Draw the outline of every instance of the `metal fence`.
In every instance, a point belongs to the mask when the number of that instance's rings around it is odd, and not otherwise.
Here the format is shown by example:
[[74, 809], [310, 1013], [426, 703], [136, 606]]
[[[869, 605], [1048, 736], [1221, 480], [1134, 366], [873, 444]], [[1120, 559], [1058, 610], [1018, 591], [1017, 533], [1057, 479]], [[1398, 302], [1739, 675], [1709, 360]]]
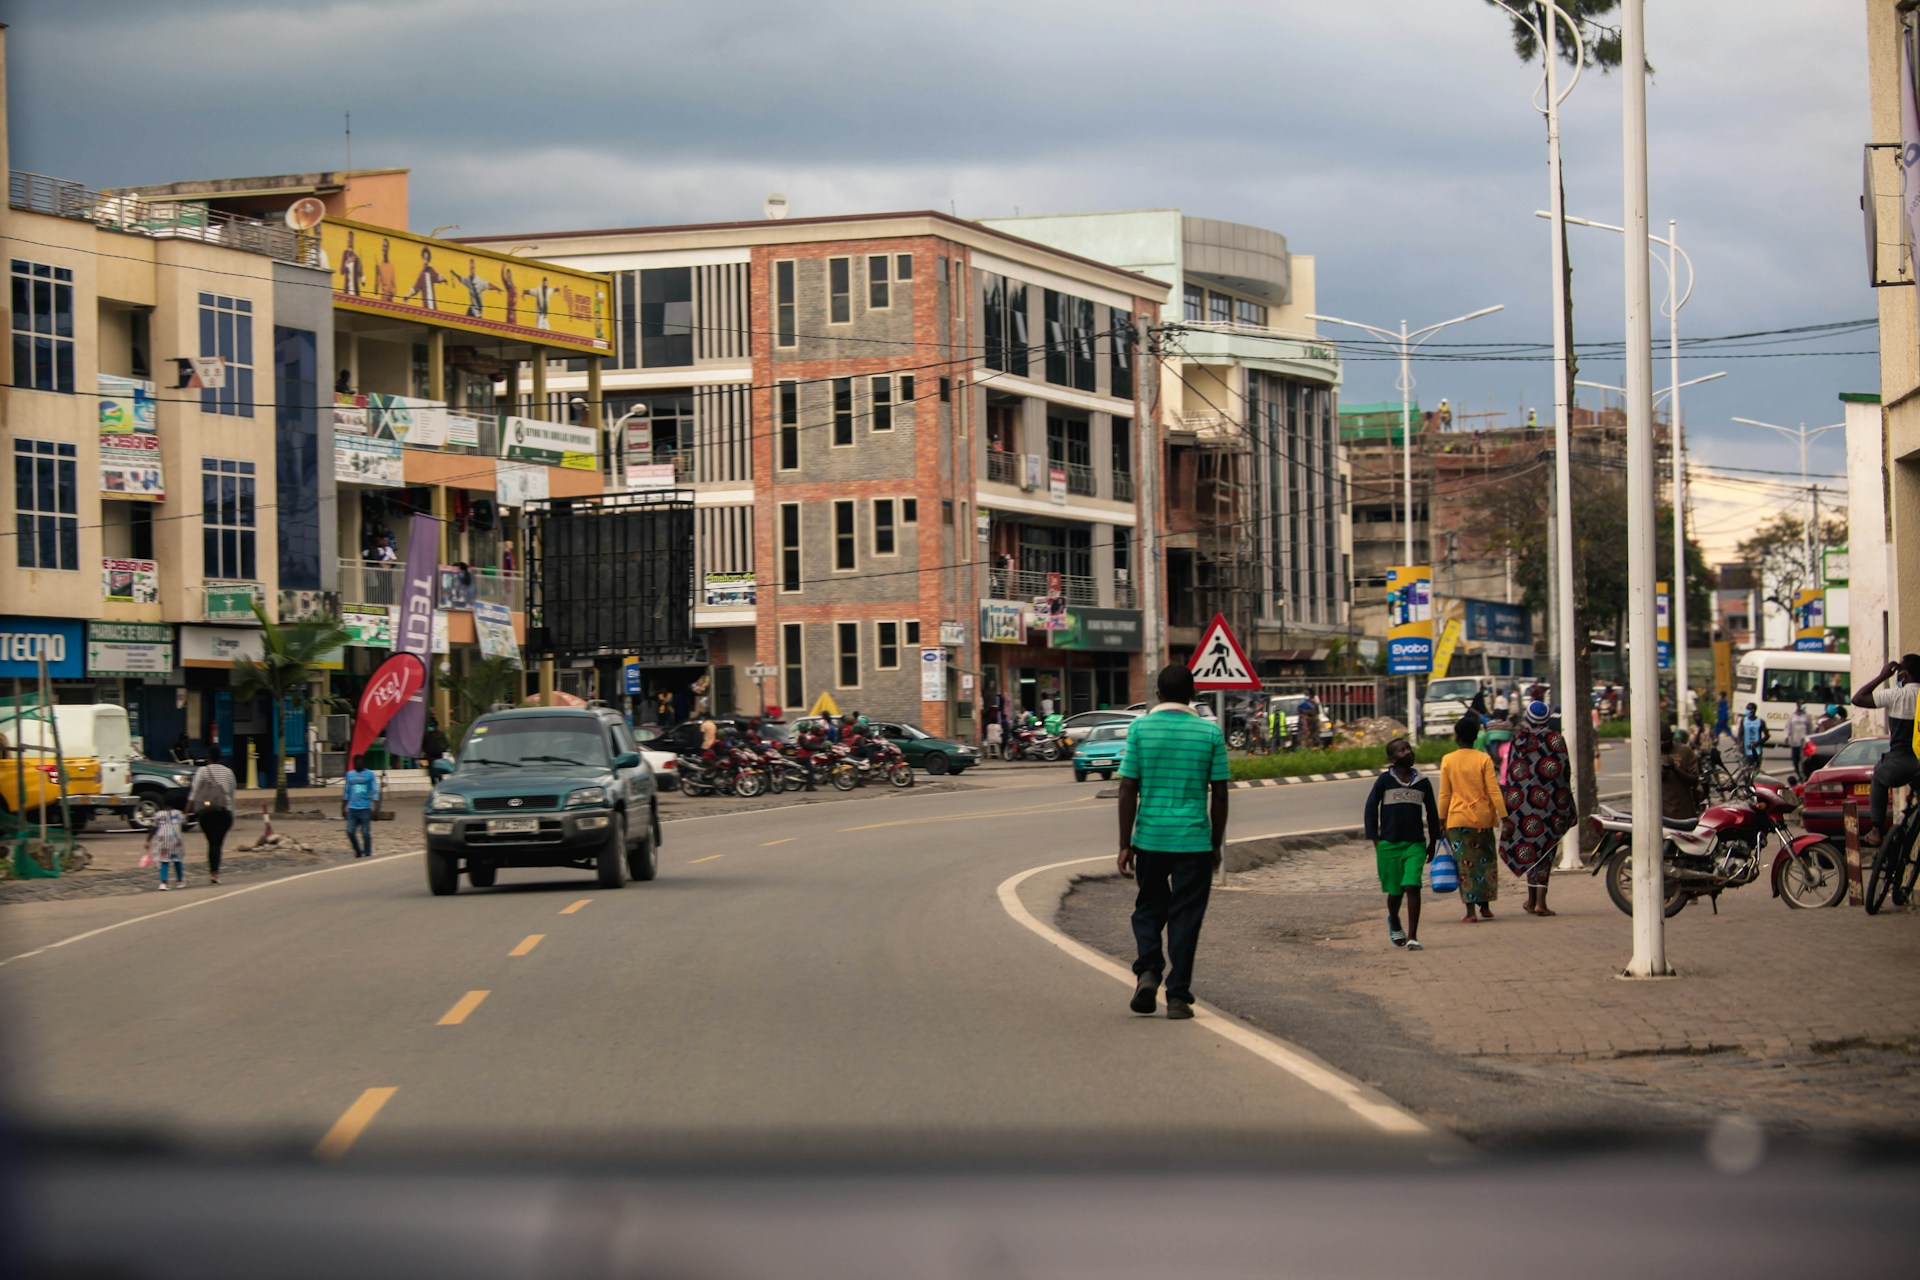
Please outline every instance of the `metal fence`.
[[259, 254], [279, 261], [312, 267], [319, 264], [319, 238], [262, 220], [217, 210], [189, 201], [148, 201], [138, 197], [96, 193], [72, 181], [16, 170], [9, 172], [8, 202], [11, 209], [88, 222], [100, 227], [164, 239], [190, 239]]

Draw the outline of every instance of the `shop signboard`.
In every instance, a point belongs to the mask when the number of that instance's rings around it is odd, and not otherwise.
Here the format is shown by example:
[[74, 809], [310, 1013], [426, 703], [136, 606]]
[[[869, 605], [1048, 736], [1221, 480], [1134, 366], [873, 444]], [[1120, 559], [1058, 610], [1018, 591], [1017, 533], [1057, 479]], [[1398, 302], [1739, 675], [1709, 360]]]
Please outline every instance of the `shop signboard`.
[[1067, 501], [1067, 471], [1062, 467], [1051, 467], [1048, 474], [1049, 495], [1052, 502], [1057, 505], [1065, 505]]
[[103, 434], [99, 436], [100, 481], [103, 494], [117, 499], [159, 502], [165, 499], [161, 446], [156, 434]]
[[446, 444], [474, 448], [480, 447], [481, 420], [473, 416], [461, 414], [447, 414]]
[[671, 463], [652, 463], [638, 464], [629, 462], [625, 469], [627, 489], [634, 491], [672, 489], [676, 486], [676, 467]]
[[946, 672], [947, 654], [943, 648], [925, 648], [921, 654], [922, 661], [921, 668], [922, 676], [921, 701], [944, 701], [946, 697]]
[[960, 647], [966, 644], [964, 623], [942, 621], [939, 628], [940, 644], [944, 647]]
[[391, 612], [385, 605], [343, 605], [340, 616], [342, 628], [349, 633], [348, 646], [387, 649], [392, 648]]
[[506, 458], [558, 466], [570, 469], [592, 471], [598, 467], [598, 438], [594, 428], [584, 425], [550, 422], [510, 416], [504, 419], [503, 442]]
[[96, 375], [99, 401], [98, 428], [101, 435], [152, 434], [157, 430], [155, 384], [151, 381], [101, 373]]
[[753, 573], [707, 573], [704, 580], [704, 598], [706, 607], [730, 607], [753, 606], [756, 602], [756, 583]]
[[38, 617], [0, 616], [0, 677], [36, 678], [39, 672], [38, 660], [45, 657], [49, 675], [54, 678], [77, 679], [84, 676], [83, 625], [80, 621]]
[[539, 465], [501, 460], [496, 463], [496, 501], [500, 507], [514, 509], [522, 508], [532, 501], [545, 500], [550, 496], [549, 478], [545, 468]]
[[1019, 604], [994, 601], [981, 601], [980, 606], [979, 636], [983, 643], [1002, 643], [1025, 644], [1025, 607]]
[[405, 487], [404, 460], [401, 443], [362, 436], [337, 434], [335, 440], [335, 473], [337, 482], [380, 487]]
[[1792, 609], [1795, 631], [1794, 649], [1801, 651], [1823, 651], [1826, 646], [1826, 592], [1821, 589], [1804, 589], [1796, 592]]
[[94, 621], [87, 624], [87, 675], [97, 677], [164, 678], [173, 671], [175, 651], [173, 627], [169, 624], [104, 622]]
[[369, 434], [369, 412], [364, 402], [367, 397], [344, 397], [342, 402], [336, 404], [333, 409], [333, 425], [336, 436], [345, 435], [365, 436]]
[[[1522, 605], [1466, 598], [1464, 605], [1465, 641], [1478, 646], [1524, 647], [1527, 656], [1531, 656], [1533, 640], [1530, 612]], [[1495, 650], [1497, 656], [1518, 656], [1513, 654], [1501, 654]]]
[[205, 599], [204, 621], [212, 622], [253, 622], [257, 620], [252, 605], [264, 599], [264, 588], [259, 582], [208, 580], [204, 583]]
[[462, 244], [331, 217], [320, 225], [322, 266], [331, 273], [335, 308], [502, 338], [530, 341], [544, 347], [584, 354], [609, 351], [609, 284], [605, 277]]
[[133, 604], [158, 604], [158, 568], [156, 560], [102, 559], [102, 582], [103, 598], [106, 602]]
[[229, 670], [235, 658], [260, 659], [264, 657], [264, 633], [258, 628], [226, 628], [189, 625], [179, 627], [179, 661], [181, 666], [225, 670]]
[[1071, 607], [1064, 612], [1065, 628], [1049, 633], [1050, 647], [1057, 650], [1127, 653], [1141, 652], [1143, 648], [1143, 614], [1139, 611], [1084, 607]]
[[1390, 566], [1387, 572], [1388, 598], [1388, 673], [1393, 675], [1426, 674], [1432, 670], [1434, 641], [1430, 566]]
[[520, 655], [513, 627], [512, 613], [507, 604], [477, 600], [472, 609], [478, 640], [483, 656], [493, 658], [508, 658], [518, 663]]
[[447, 407], [443, 402], [389, 394], [374, 393], [366, 396], [371, 412], [371, 435], [379, 439], [396, 441], [408, 447], [441, 448], [448, 440]]

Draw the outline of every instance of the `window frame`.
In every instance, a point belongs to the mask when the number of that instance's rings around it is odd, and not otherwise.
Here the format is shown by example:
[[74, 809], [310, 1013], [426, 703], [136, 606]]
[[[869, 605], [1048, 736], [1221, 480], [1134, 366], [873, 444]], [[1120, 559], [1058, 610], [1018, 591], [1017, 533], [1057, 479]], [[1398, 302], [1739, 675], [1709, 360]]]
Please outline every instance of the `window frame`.
[[[788, 595], [801, 594], [804, 584], [804, 529], [803, 504], [795, 502], [779, 503], [777, 533], [777, 594]], [[789, 557], [791, 561], [791, 574], [789, 574]]]
[[[828, 307], [827, 321], [828, 325], [847, 325], [853, 323], [852, 293], [853, 273], [851, 256], [835, 256], [826, 258]], [[836, 268], [844, 272], [844, 289], [836, 288], [835, 278]], [[843, 309], [845, 314], [843, 318], [836, 318], [836, 314]]]
[[914, 255], [910, 252], [894, 254], [893, 278], [896, 283], [913, 280], [914, 262]]
[[917, 497], [909, 496], [900, 499], [900, 522], [903, 526], [908, 525], [917, 525]]
[[[836, 689], [861, 689], [862, 659], [861, 623], [856, 620], [836, 620], [834, 624], [835, 630], [834, 650]], [[848, 660], [851, 659], [854, 678], [851, 682], [845, 680]], [[851, 654], [846, 647], [846, 643], [850, 637], [852, 641]]]
[[797, 707], [805, 704], [805, 655], [804, 623], [796, 622], [781, 623], [780, 636], [783, 704]]
[[[206, 580], [258, 582], [266, 580], [259, 574], [259, 466], [250, 460], [202, 456], [200, 469], [202, 494], [202, 578]], [[225, 499], [217, 496], [210, 500], [207, 494], [209, 481], [222, 490], [228, 480], [233, 481], [235, 522], [220, 519]], [[210, 558], [207, 550], [218, 547], [231, 534], [234, 563], [227, 564], [227, 551], [222, 547]], [[253, 572], [246, 572], [250, 559]]]
[[[899, 524], [897, 518], [896, 499], [890, 496], [871, 499], [870, 523], [871, 527], [871, 554], [877, 557], [896, 557], [899, 553]], [[883, 549], [880, 541], [884, 531], [889, 545]], [[886, 514], [884, 525], [880, 515], [884, 507]]]
[[[255, 303], [250, 299], [199, 291], [197, 312], [199, 347], [201, 357], [222, 357], [227, 364], [225, 385], [220, 389], [202, 388], [200, 400], [201, 412], [222, 416], [252, 419], [255, 415], [254, 387], [257, 370], [254, 361], [254, 335]], [[222, 333], [221, 317], [232, 318], [230, 335]], [[230, 344], [223, 341], [228, 335], [233, 339]], [[229, 345], [232, 353], [221, 349]]]
[[[19, 568], [42, 571], [79, 572], [79, 485], [76, 443], [15, 436], [13, 443], [15, 500], [16, 562]], [[42, 489], [42, 468], [51, 468], [52, 509], [20, 504], [22, 492], [32, 497]], [[51, 540], [52, 563], [42, 563], [42, 543]], [[23, 463], [27, 473], [24, 485], [22, 479]]]
[[799, 417], [799, 383], [795, 380], [781, 380], [775, 384], [774, 401], [776, 423], [775, 458], [776, 470], [784, 472], [798, 472], [803, 466]]
[[779, 259], [772, 262], [774, 306], [774, 345], [777, 350], [798, 348], [797, 319], [797, 261], [793, 259]]
[[920, 630], [920, 623], [918, 619], [902, 619], [903, 636], [903, 647], [911, 649], [921, 647]]
[[[896, 671], [901, 669], [901, 656], [905, 647], [902, 643], [903, 628], [899, 620], [875, 620], [875, 670], [880, 671]], [[891, 644], [887, 641], [883, 628], [893, 628], [893, 638]], [[889, 664], [885, 656], [889, 648], [893, 651], [893, 661]]]
[[853, 448], [856, 443], [854, 404], [854, 379], [850, 377], [832, 378], [831, 387], [833, 402], [830, 448]]
[[[837, 573], [858, 573], [859, 550], [858, 501], [851, 499], [840, 499], [832, 501], [830, 517], [833, 546], [833, 571]], [[843, 510], [847, 517], [847, 528], [843, 531], [841, 527]]]
[[1201, 286], [1189, 281], [1183, 283], [1183, 316], [1187, 323], [1205, 323], [1206, 307], [1206, 290]]
[[[871, 311], [892, 310], [891, 295], [892, 287], [891, 254], [871, 254], [866, 256], [867, 289], [868, 295], [867, 309]], [[873, 272], [877, 263], [881, 273], [877, 278]]]
[[869, 404], [869, 430], [873, 433], [890, 433], [894, 431], [894, 410], [897, 403], [893, 375], [871, 375], [868, 380]]
[[[13, 313], [10, 324], [13, 366], [12, 387], [63, 394], [76, 394], [76, 349], [73, 268], [10, 257], [10, 305]], [[40, 382], [41, 352], [47, 356], [47, 384]], [[39, 303], [43, 290], [47, 305], [43, 310]]]

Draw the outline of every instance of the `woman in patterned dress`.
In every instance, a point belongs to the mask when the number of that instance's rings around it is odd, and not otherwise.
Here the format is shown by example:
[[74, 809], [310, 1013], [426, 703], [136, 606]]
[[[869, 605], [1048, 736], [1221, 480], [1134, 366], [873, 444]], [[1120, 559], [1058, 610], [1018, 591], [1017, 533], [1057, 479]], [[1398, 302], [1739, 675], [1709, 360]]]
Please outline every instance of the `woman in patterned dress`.
[[1537, 700], [1528, 706], [1523, 725], [1510, 745], [1502, 778], [1504, 798], [1508, 814], [1501, 829], [1500, 852], [1510, 871], [1526, 880], [1528, 887], [1527, 913], [1539, 916], [1557, 915], [1547, 907], [1547, 893], [1556, 849], [1561, 838], [1576, 824], [1576, 810], [1568, 753], [1563, 737], [1549, 727], [1550, 708]]

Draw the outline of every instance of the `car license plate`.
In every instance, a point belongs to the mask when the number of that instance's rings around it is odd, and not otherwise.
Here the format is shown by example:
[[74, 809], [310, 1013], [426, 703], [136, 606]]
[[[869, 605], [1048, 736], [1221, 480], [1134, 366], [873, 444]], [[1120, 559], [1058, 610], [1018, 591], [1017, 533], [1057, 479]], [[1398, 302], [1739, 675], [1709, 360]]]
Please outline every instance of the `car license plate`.
[[487, 830], [489, 834], [515, 834], [534, 833], [539, 830], [539, 819], [530, 817], [488, 819]]
[[1871, 792], [1871, 787], [1869, 783], [1855, 783], [1852, 788], [1854, 796], [1870, 796]]

